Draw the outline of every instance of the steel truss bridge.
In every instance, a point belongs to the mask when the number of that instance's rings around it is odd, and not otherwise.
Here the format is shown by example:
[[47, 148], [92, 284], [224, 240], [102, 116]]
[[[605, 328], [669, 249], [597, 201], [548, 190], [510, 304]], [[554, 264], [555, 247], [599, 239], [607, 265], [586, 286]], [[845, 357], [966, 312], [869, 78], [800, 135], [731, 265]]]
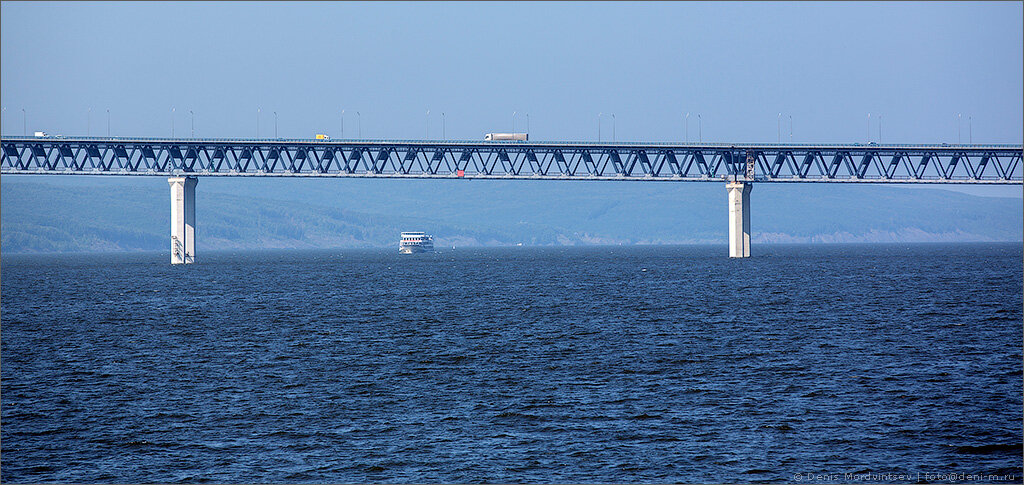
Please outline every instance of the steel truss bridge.
[[1022, 184], [1022, 145], [874, 145], [675, 143], [506, 142], [396, 140], [212, 139], [3, 137], [0, 174], [144, 175], [165, 176], [278, 176], [615, 180], [793, 182], [948, 183], [991, 184]]
[[171, 264], [194, 263], [196, 243], [195, 190], [199, 176], [381, 177], [400, 178], [683, 181], [725, 181], [728, 195], [730, 257], [750, 257], [750, 195], [754, 182], [788, 182], [1022, 184], [1022, 145], [866, 145], [666, 143], [510, 142], [389, 140], [203, 139], [13, 137], [0, 139], [0, 174], [148, 175], [167, 176], [171, 191]]

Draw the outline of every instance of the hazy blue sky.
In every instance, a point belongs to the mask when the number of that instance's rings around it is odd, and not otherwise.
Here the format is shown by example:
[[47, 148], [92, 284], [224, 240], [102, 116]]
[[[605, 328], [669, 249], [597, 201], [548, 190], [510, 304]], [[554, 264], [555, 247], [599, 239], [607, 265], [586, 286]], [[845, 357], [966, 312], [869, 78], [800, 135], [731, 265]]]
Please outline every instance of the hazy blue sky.
[[[308, 138], [318, 132], [340, 137], [344, 108], [346, 137], [384, 138], [441, 138], [443, 111], [447, 138], [481, 139], [485, 132], [511, 130], [515, 111], [517, 131], [525, 131], [528, 112], [532, 140], [594, 140], [601, 112], [604, 140], [614, 133], [618, 140], [682, 140], [685, 113], [689, 112], [689, 139], [711, 141], [773, 142], [777, 139], [781, 112], [783, 140], [788, 139], [791, 115], [795, 142], [861, 142], [878, 139], [880, 117], [883, 142], [936, 142], [1021, 143], [1024, 130], [1022, 2], [850, 3], [543, 2], [495, 3], [269, 3], [4, 2], [0, 4], [0, 93], [4, 107], [2, 133], [21, 134], [25, 108], [28, 129], [68, 135], [106, 135], [108, 108], [114, 136], [170, 136], [173, 123], [176, 136], [189, 135], [192, 109], [197, 137], [255, 137], [257, 108], [262, 108], [261, 136], [274, 135], [274, 110], [279, 114], [279, 136]], [[954, 189], [980, 194], [1021, 195], [1020, 187]]]
[[262, 107], [261, 135], [274, 135], [273, 111], [278, 111], [280, 137], [309, 137], [318, 131], [340, 136], [342, 108], [346, 110], [346, 136], [356, 137], [360, 111], [363, 137], [424, 138], [429, 108], [430, 137], [441, 137], [441, 112], [445, 112], [448, 138], [479, 139], [485, 132], [511, 130], [513, 111], [517, 111], [517, 131], [524, 131], [528, 112], [534, 139], [596, 139], [598, 113], [603, 112], [604, 138], [611, 138], [613, 112], [618, 140], [670, 140], [683, 138], [683, 113], [690, 112], [690, 138], [697, 138], [699, 112], [705, 141], [776, 141], [778, 113], [783, 113], [785, 139], [792, 114], [795, 142], [859, 142], [868, 139], [868, 113], [872, 113], [871, 138], [877, 140], [879, 115], [885, 142], [956, 142], [958, 113], [963, 113], [963, 142], [968, 138], [968, 117], [972, 117], [974, 142], [1022, 142], [1022, 78], [1022, 3], [611, 3], [241, 3], [113, 3], [2, 2], [2, 73], [3, 133], [22, 132], [22, 108], [26, 108], [29, 130], [73, 135], [87, 133], [87, 109], [92, 108], [91, 134], [105, 134], [108, 107], [113, 135], [169, 136], [173, 106], [176, 135], [188, 135], [194, 109], [196, 136], [255, 136], [257, 107]]

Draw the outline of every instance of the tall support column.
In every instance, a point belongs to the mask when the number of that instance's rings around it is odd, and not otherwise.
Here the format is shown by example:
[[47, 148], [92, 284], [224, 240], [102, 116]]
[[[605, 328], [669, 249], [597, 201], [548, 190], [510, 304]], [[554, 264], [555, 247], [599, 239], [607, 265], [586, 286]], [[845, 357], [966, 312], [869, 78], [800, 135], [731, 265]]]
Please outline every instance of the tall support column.
[[750, 193], [752, 189], [752, 184], [740, 182], [727, 183], [729, 211], [729, 252], [731, 258], [743, 258], [750, 257]]
[[171, 264], [190, 264], [195, 262], [195, 238], [196, 234], [195, 211], [195, 188], [198, 181], [196, 177], [173, 177], [168, 179], [171, 191], [171, 213], [170, 224], [171, 246]]

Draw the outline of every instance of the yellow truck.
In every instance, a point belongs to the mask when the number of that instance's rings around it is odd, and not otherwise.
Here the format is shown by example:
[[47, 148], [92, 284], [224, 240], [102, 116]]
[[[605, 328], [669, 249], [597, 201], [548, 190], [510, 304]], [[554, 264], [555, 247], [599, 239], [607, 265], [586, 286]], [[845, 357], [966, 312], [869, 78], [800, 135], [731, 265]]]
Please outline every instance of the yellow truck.
[[315, 140], [320, 141], [329, 141], [330, 137], [328, 135], [324, 134], [316, 134], [315, 136]]

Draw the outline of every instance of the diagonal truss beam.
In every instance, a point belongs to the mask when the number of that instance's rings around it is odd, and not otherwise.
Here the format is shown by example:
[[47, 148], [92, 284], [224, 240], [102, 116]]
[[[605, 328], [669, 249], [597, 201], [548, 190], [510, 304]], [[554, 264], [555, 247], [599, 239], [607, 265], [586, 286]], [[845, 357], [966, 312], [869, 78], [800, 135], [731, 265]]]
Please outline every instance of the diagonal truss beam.
[[471, 178], [589, 179], [706, 181], [737, 180], [764, 182], [985, 183], [1022, 184], [1022, 145], [866, 145], [795, 145], [713, 144], [679, 145], [659, 143], [603, 144], [588, 143], [454, 142], [382, 141], [366, 142], [329, 142], [302, 140], [207, 140], [44, 138], [13, 137], [0, 140], [0, 173], [48, 174], [289, 176], [343, 177], [348, 176], [440, 178], [461, 176]]

